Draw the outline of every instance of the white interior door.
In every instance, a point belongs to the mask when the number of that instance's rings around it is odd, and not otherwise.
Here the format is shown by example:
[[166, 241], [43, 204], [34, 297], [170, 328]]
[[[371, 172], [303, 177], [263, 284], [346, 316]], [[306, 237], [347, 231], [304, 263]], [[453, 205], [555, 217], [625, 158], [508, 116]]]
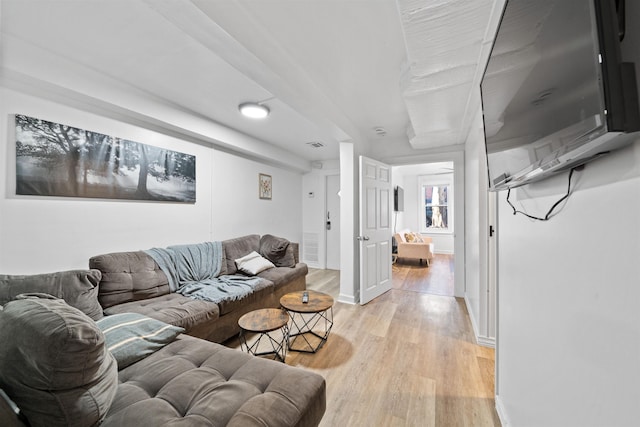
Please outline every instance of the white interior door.
[[340, 175], [328, 175], [326, 178], [326, 213], [325, 218], [326, 240], [326, 269], [340, 270], [340, 199], [338, 195], [340, 188]]
[[391, 166], [360, 155], [360, 176], [359, 209], [360, 223], [358, 240], [360, 241], [360, 303], [365, 304], [378, 296], [391, 289], [391, 240], [392, 232], [391, 215], [393, 199], [391, 180]]

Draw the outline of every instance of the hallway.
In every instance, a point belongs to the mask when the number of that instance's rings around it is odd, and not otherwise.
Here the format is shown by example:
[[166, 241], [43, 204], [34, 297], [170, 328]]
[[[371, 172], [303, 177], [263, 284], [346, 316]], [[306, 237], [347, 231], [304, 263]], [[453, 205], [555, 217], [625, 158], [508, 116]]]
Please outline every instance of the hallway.
[[400, 259], [392, 265], [393, 285], [394, 289], [444, 296], [454, 296], [454, 256], [446, 254], [435, 254], [428, 268], [425, 263], [414, 259]]
[[[322, 374], [327, 381], [327, 408], [321, 426], [474, 426], [500, 427], [494, 403], [494, 350], [476, 344], [466, 307], [462, 299], [432, 294], [426, 292], [453, 292], [453, 286], [438, 285], [439, 277], [453, 276], [453, 261], [451, 256], [437, 255], [431, 267], [407, 264], [393, 267], [394, 285], [392, 290], [363, 306], [336, 303], [334, 307], [334, 327], [325, 346], [316, 354], [288, 353], [287, 364], [306, 368]], [[310, 270], [307, 280], [307, 288], [331, 294], [337, 299], [339, 289], [339, 272], [334, 270]]]

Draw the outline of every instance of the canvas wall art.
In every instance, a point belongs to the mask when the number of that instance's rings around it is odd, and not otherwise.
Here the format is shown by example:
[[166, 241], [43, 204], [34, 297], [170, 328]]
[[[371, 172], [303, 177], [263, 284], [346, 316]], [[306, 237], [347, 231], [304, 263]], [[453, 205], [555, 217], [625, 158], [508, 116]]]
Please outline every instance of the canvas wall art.
[[270, 175], [259, 173], [259, 198], [268, 200], [272, 199], [272, 178]]
[[160, 201], [194, 203], [196, 199], [196, 161], [195, 156], [132, 141], [23, 115], [15, 115], [16, 141], [16, 194], [21, 195], [56, 196]]

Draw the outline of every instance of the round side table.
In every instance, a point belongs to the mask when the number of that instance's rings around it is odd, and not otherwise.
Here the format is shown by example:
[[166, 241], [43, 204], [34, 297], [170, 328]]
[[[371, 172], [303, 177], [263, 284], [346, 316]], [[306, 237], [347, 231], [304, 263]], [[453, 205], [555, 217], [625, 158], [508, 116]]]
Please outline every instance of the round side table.
[[[316, 353], [326, 342], [333, 325], [333, 307], [334, 301], [331, 296], [317, 291], [308, 290], [306, 291], [298, 291], [287, 294], [280, 298], [280, 303], [283, 308], [287, 310], [291, 319], [291, 324], [289, 336], [289, 350], [294, 351], [310, 353]], [[303, 303], [303, 292], [308, 292], [308, 303]]]
[[[275, 360], [279, 360], [284, 363], [287, 351], [289, 336], [289, 327], [288, 329], [289, 316], [287, 312], [281, 309], [259, 309], [245, 314], [237, 321], [241, 329], [239, 337], [242, 349], [255, 356], [271, 356]], [[257, 334], [257, 338], [250, 344], [247, 339], [247, 333], [253, 333]], [[281, 331], [276, 335], [274, 331]]]

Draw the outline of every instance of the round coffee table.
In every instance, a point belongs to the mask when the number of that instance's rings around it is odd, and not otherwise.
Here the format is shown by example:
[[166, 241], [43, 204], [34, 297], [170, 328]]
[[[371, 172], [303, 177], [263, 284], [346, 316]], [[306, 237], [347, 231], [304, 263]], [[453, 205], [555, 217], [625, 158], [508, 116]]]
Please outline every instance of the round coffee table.
[[[289, 337], [289, 327], [288, 329], [289, 315], [285, 310], [279, 309], [259, 309], [245, 314], [238, 320], [238, 324], [241, 328], [240, 335], [241, 348], [255, 356], [273, 356], [274, 360], [278, 359], [283, 362], [285, 362]], [[257, 338], [250, 344], [247, 340], [247, 333], [254, 333], [258, 334]], [[280, 334], [271, 334], [275, 331], [280, 331]]]
[[[289, 293], [280, 298], [280, 302], [281, 306], [288, 311], [291, 320], [291, 324], [289, 336], [289, 350], [299, 352], [316, 353], [326, 342], [333, 325], [333, 315], [332, 308], [335, 300], [329, 295], [315, 291], [309, 290], [307, 291], [298, 291]], [[304, 292], [308, 292], [308, 302], [303, 304], [303, 296]], [[296, 341], [301, 337], [300, 344], [296, 347]]]

